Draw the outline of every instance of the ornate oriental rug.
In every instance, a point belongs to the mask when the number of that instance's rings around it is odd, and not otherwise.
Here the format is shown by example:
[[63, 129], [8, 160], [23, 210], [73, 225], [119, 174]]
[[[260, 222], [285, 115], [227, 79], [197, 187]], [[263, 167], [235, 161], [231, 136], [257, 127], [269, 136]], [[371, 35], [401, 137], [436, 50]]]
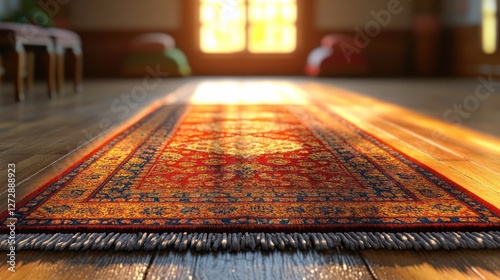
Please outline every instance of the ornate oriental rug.
[[[218, 250], [309, 248], [323, 249], [336, 247], [410, 249], [499, 248], [500, 210], [432, 170], [406, 157], [320, 105], [164, 105], [108, 141], [32, 194], [17, 204], [16, 236], [19, 248], [54, 249], [158, 249], [173, 247], [177, 249]], [[1, 219], [7, 224], [7, 212]], [[2, 238], [2, 249], [7, 245]]]

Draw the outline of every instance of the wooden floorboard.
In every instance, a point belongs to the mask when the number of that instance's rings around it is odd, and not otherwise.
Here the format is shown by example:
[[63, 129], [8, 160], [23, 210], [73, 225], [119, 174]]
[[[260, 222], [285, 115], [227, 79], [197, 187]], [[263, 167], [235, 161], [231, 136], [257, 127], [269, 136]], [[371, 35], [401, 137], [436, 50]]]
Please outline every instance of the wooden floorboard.
[[[327, 106], [331, 110], [353, 123], [357, 126], [409, 157], [430, 167], [494, 205], [500, 205], [499, 173], [495, 171], [498, 167], [497, 163], [500, 159], [500, 153], [496, 147], [500, 147], [500, 141], [494, 137], [471, 130], [466, 127], [458, 127], [395, 105], [379, 101], [368, 96], [361, 95], [331, 86], [327, 86], [319, 83], [312, 83], [304, 85], [306, 90], [315, 92], [313, 99]], [[433, 134], [421, 127], [422, 122], [440, 133], [441, 137], [437, 138], [429, 136]], [[396, 118], [402, 121], [390, 122]], [[472, 159], [468, 157], [469, 153], [473, 155]], [[461, 139], [467, 139], [467, 141], [458, 141]], [[453, 144], [439, 141], [448, 141]]]
[[[174, 79], [163, 82], [158, 88], [151, 91], [145, 99], [140, 102], [134, 102], [135, 107], [129, 106], [122, 99], [122, 95], [129, 93], [134, 86], [141, 84], [141, 80], [89, 83], [82, 94], [72, 94], [53, 100], [41, 97], [29, 99], [24, 103], [18, 104], [13, 102], [0, 106], [0, 119], [2, 124], [7, 123], [7, 128], [0, 141], [0, 180], [5, 181], [7, 175], [6, 168], [6, 163], [16, 163], [17, 169], [17, 194], [20, 198], [31, 192], [59, 171], [63, 170], [73, 161], [79, 158], [78, 156], [67, 157], [74, 152], [82, 157], [84, 150], [75, 151], [82, 146], [94, 143], [114, 128], [118, 127], [153, 102], [187, 83], [188, 79]], [[0, 194], [0, 201], [6, 201], [6, 189], [1, 189]], [[118, 102], [119, 106], [126, 109], [112, 110], [113, 102]], [[33, 175], [43, 171], [47, 174], [33, 178]], [[109, 121], [111, 125], [100, 125], [103, 120]], [[3, 99], [8, 99], [5, 92], [1, 92]], [[4, 210], [7, 206], [1, 203], [0, 210]], [[37, 87], [38, 91], [43, 91], [43, 87]], [[65, 157], [72, 160], [63, 160]], [[54, 161], [59, 163], [51, 165]], [[28, 179], [34, 180], [24, 182]]]
[[[430, 252], [371, 250], [353, 252], [339, 249], [322, 252], [251, 252], [229, 253], [224, 252], [203, 254], [166, 251], [158, 252], [48, 252], [30, 251], [18, 252], [18, 272], [11, 274], [3, 261], [0, 267], [0, 279], [107, 279], [111, 278], [130, 279], [496, 279], [500, 272], [500, 251], [479, 250], [475, 251], [466, 250]], [[90, 151], [148, 104], [180, 87], [190, 87], [167, 97], [170, 102], [186, 102], [195, 85], [204, 79], [170, 80], [149, 94], [148, 98], [130, 110], [125, 119], [122, 113], [113, 112], [110, 105], [141, 81], [101, 81], [89, 82], [83, 95], [68, 94], [56, 100], [48, 101], [41, 88], [23, 104], [15, 104], [10, 95], [3, 91], [0, 97], [0, 180], [6, 181], [6, 163], [17, 163], [18, 197], [26, 195]], [[500, 149], [499, 139], [459, 127], [447, 130], [444, 122], [382, 102], [375, 102], [373, 98], [357, 94], [344, 88], [366, 87], [366, 93], [370, 94], [370, 83], [380, 87], [377, 81], [364, 80], [340, 81], [344, 89], [332, 87], [330, 81], [319, 83], [300, 79], [296, 84], [302, 91], [321, 95], [325, 104], [330, 104], [339, 113], [365, 130], [375, 135], [403, 153], [410, 155], [454, 181], [459, 182], [495, 205], [500, 201], [499, 185]], [[403, 105], [418, 108], [420, 103], [432, 104], [432, 98], [426, 103], [410, 95], [401, 97], [400, 87], [392, 87], [391, 96]], [[412, 91], [429, 89], [434, 85], [427, 82], [413, 86]], [[446, 137], [437, 139], [432, 135], [436, 129], [451, 133]], [[99, 121], [109, 119], [114, 125], [110, 128], [100, 128]], [[500, 108], [498, 99], [491, 99], [489, 108]], [[462, 128], [473, 136], [462, 142]], [[0, 200], [5, 201], [6, 191], [0, 190]], [[474, 121], [481, 124], [481, 119], [474, 115]], [[447, 92], [443, 82], [443, 94], [457, 94]], [[488, 116], [497, 111], [483, 113]], [[444, 96], [437, 100], [447, 100]], [[447, 103], [439, 108], [447, 108]]]
[[116, 253], [112, 251], [105, 251], [101, 252], [95, 251], [75, 252], [71, 251], [55, 252], [21, 251], [17, 255], [16, 273], [8, 272], [6, 263], [0, 266], [0, 279], [28, 279], [32, 280], [59, 279], [66, 279], [70, 280], [77, 279], [110, 279], [137, 280], [144, 279], [153, 256], [153, 253], [141, 252], [126, 252]]
[[467, 279], [500, 279], [500, 250], [467, 250], [451, 251], [421, 252], [417, 253], [409, 251], [402, 252], [385, 250], [383, 251], [365, 250], [360, 252], [366, 261], [366, 263], [377, 279], [437, 279], [454, 279], [458, 280]]
[[304, 252], [300, 251], [278, 252], [242, 252], [238, 253], [222, 252], [210, 254], [203, 254], [191, 253], [181, 254], [174, 252], [157, 252], [150, 268], [146, 279], [264, 279], [373, 279], [358, 252], [354, 252], [342, 250], [330, 250], [328, 251], [312, 251]]

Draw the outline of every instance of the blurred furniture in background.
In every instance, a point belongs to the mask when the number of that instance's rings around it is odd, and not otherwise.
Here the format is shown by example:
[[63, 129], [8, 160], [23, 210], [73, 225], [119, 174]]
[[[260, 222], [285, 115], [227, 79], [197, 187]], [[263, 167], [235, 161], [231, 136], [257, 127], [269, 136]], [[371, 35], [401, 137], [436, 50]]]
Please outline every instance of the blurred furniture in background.
[[310, 76], [323, 76], [327, 77], [344, 76], [363, 76], [369, 74], [369, 69], [367, 60], [362, 50], [358, 52], [352, 50], [357, 49], [353, 36], [340, 34], [331, 34], [323, 37], [321, 45], [310, 53], [308, 57], [305, 73]]
[[30, 88], [33, 80], [33, 73], [34, 51], [42, 51], [44, 54], [47, 77], [48, 94], [51, 98], [56, 96], [55, 78], [56, 66], [54, 44], [46, 29], [28, 24], [0, 22], [0, 52], [8, 54], [14, 54], [15, 60], [15, 96], [17, 101], [21, 101], [25, 99], [25, 94], [24, 79], [27, 78], [28, 82]]
[[83, 56], [80, 37], [77, 33], [69, 30], [57, 28], [48, 28], [47, 30], [54, 42], [57, 63], [56, 70], [57, 90], [58, 94], [62, 94], [64, 90], [64, 81], [65, 59], [66, 52], [70, 49], [74, 66], [73, 74], [74, 82], [74, 88], [75, 92], [81, 92], [83, 89]]
[[157, 69], [162, 72], [166, 72], [169, 76], [178, 77], [189, 76], [191, 73], [191, 68], [185, 55], [182, 51], [175, 47], [175, 41], [173, 37], [167, 34], [161, 33], [147, 33], [134, 38], [130, 43], [128, 49], [128, 53], [122, 65], [121, 72], [122, 76], [129, 77], [143, 77], [149, 74], [148, 69]]
[[25, 93], [31, 91], [33, 84], [35, 68], [35, 52], [43, 51], [47, 76], [48, 95], [52, 98], [58, 94], [62, 94], [64, 89], [64, 75], [65, 55], [67, 50], [71, 50], [74, 63], [74, 77], [75, 91], [78, 92], [82, 91], [82, 79], [83, 58], [80, 37], [74, 32], [68, 30], [55, 28], [44, 28], [33, 25], [27, 24], [0, 22], [0, 52], [8, 55], [14, 53], [15, 67], [15, 75], [14, 73], [15, 84], [16, 100], [21, 101], [25, 99]]

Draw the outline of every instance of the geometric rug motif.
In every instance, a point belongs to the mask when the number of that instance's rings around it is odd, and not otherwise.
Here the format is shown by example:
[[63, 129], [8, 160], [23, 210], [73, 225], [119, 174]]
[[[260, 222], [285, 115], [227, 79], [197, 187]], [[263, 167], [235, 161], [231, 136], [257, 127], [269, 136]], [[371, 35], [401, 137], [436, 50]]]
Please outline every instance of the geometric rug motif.
[[164, 105], [102, 145], [18, 204], [16, 225], [19, 232], [143, 232], [309, 232], [376, 231], [396, 232], [489, 230], [500, 228], [500, 210], [430, 169], [411, 160], [330, 111], [317, 105]]

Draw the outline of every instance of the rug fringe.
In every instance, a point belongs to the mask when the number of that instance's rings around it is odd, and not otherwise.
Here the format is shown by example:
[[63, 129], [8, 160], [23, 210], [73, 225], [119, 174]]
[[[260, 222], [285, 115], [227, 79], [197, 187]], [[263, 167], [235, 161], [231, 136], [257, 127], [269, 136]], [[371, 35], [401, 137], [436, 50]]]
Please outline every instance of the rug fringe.
[[[194, 250], [199, 251], [227, 251], [263, 250], [267, 251], [278, 250], [307, 250], [311, 249], [322, 250], [332, 249], [340, 247], [352, 250], [366, 249], [419, 250], [485, 249], [500, 249], [500, 231], [492, 231], [488, 232], [437, 232], [415, 233], [383, 233], [361, 232], [331, 233], [194, 233], [133, 233], [117, 233], [35, 234], [17, 234], [15, 246], [17, 251], [24, 250], [35, 250], [58, 251], [69, 250], [73, 251], [96, 250], [107, 250], [112, 249], [118, 251], [155, 250], [174, 249], [180, 251]], [[9, 235], [4, 234], [0, 236], [0, 251], [10, 251], [10, 245], [8, 241]]]

